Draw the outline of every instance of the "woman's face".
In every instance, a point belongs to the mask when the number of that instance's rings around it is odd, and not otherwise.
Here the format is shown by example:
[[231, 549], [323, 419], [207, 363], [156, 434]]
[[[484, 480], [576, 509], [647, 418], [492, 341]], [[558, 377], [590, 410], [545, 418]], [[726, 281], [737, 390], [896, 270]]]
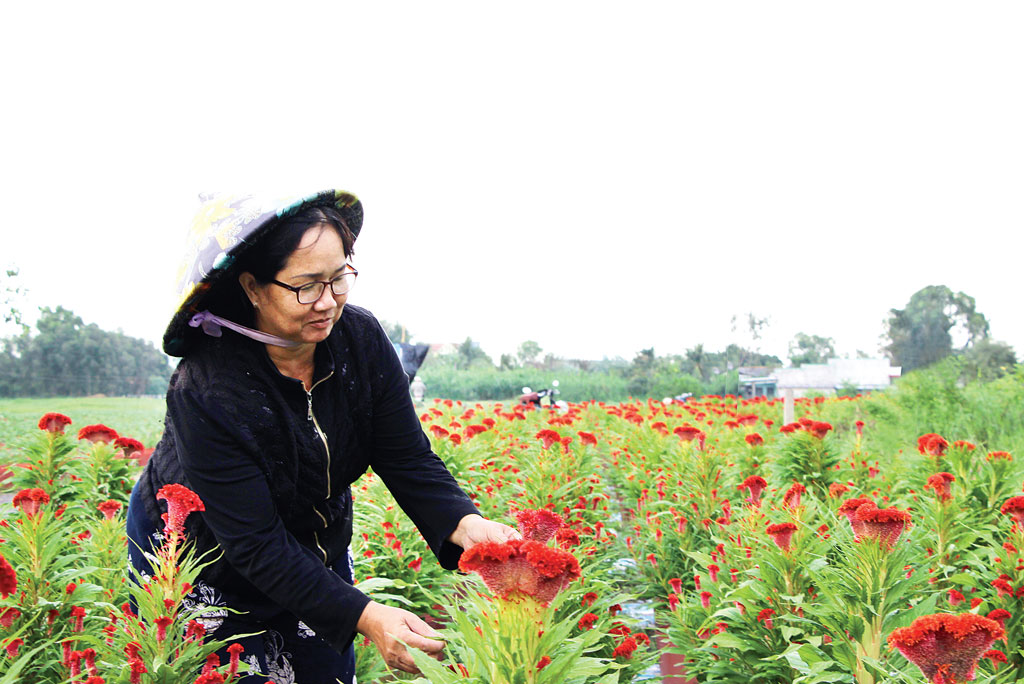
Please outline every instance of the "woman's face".
[[[301, 343], [317, 343], [327, 338], [341, 314], [348, 294], [334, 295], [330, 287], [326, 287], [318, 300], [311, 304], [299, 304], [295, 292], [272, 283], [258, 284], [249, 274], [243, 274], [241, 281], [255, 308], [256, 327], [261, 331]], [[274, 279], [297, 288], [315, 281], [329, 281], [340, 275], [347, 262], [342, 241], [336, 230], [328, 224], [319, 224], [307, 230], [296, 249], [287, 260], [284, 267]]]

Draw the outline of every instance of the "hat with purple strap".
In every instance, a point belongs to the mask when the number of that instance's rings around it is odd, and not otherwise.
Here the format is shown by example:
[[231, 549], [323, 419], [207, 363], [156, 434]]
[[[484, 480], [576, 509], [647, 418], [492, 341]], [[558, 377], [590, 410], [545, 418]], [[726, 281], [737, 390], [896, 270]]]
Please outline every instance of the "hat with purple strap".
[[239, 256], [252, 247], [281, 220], [310, 205], [332, 206], [337, 209], [354, 237], [358, 236], [362, 226], [363, 212], [361, 203], [355, 195], [341, 190], [328, 190], [304, 196], [268, 197], [222, 194], [201, 196], [202, 204], [189, 231], [185, 254], [178, 272], [179, 303], [163, 338], [163, 350], [171, 356], [184, 356], [200, 330], [208, 335], [221, 336], [221, 325], [269, 344], [288, 345], [286, 340], [267, 335], [219, 317], [206, 310], [210, 292], [224, 279]]

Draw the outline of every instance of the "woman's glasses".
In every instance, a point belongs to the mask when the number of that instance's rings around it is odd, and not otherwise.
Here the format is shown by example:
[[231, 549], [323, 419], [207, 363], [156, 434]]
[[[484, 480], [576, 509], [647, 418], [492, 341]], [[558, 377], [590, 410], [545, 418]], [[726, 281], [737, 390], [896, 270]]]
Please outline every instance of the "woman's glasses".
[[313, 304], [321, 298], [326, 288], [330, 286], [333, 295], [338, 296], [345, 294], [350, 290], [356, 279], [358, 271], [350, 266], [346, 266], [348, 270], [330, 281], [314, 281], [297, 287], [286, 284], [276, 280], [271, 280], [272, 283], [292, 291], [296, 294], [298, 303], [304, 305]]

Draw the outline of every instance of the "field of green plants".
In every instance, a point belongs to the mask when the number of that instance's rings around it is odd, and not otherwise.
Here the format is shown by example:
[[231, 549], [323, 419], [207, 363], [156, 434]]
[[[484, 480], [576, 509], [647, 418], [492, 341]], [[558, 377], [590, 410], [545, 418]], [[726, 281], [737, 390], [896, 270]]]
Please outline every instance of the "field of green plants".
[[[668, 404], [653, 400], [572, 403], [566, 411], [437, 399], [418, 407], [432, 445], [485, 515], [518, 527], [525, 540], [478, 546], [463, 555], [462, 573], [444, 572], [378, 477], [368, 474], [354, 484], [356, 580], [365, 592], [430, 618], [448, 642], [444, 662], [417, 656], [421, 677], [388, 672], [374, 648], [357, 638], [358, 681], [606, 684], [635, 681], [764, 683], [1013, 682], [1024, 678], [1024, 465], [1024, 370], [989, 383], [962, 384], [953, 366], [941, 366], [904, 377], [891, 391], [866, 397], [798, 399], [794, 423], [783, 424], [782, 401], [707, 396]], [[205, 683], [230, 681], [246, 672], [244, 657], [213, 664], [207, 657], [218, 645], [201, 640], [201, 615], [186, 598], [198, 567], [185, 538], [169, 524], [159, 572], [135, 585], [125, 575], [124, 505], [139, 466], [132, 457], [141, 447], [152, 447], [161, 431], [162, 403], [133, 400], [22, 400], [0, 402], [0, 442], [13, 504], [4, 505], [0, 547], [0, 682]], [[39, 428], [40, 417], [54, 411], [73, 420], [62, 433]], [[182, 517], [199, 504], [178, 491], [167, 495]], [[97, 438], [97, 424], [109, 426], [123, 439]]]

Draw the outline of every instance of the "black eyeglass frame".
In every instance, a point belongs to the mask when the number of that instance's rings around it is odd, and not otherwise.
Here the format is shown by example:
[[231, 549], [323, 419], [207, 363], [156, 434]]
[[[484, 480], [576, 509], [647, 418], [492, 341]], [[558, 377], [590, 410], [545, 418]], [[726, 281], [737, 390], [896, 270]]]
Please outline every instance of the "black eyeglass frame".
[[[300, 286], [292, 286], [271, 278], [270, 282], [286, 289], [290, 290], [295, 293], [297, 302], [301, 305], [306, 306], [316, 303], [323, 295], [325, 289], [330, 285], [331, 291], [334, 296], [339, 296], [346, 293], [351, 289], [351, 285], [341, 292], [336, 292], [334, 283], [339, 281], [344, 282], [344, 278], [349, 275], [353, 276], [353, 285], [359, 271], [350, 265], [346, 265], [347, 270], [332, 280], [330, 281], [312, 281]], [[320, 284], [321, 288], [314, 299], [308, 302], [302, 302], [300, 298], [300, 290], [316, 284]]]

